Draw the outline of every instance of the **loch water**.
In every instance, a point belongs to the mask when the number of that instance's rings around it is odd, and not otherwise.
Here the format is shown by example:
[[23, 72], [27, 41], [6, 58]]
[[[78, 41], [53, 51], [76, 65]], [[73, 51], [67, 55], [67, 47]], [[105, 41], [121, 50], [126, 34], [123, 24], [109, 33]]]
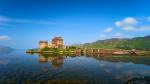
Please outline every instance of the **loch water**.
[[46, 55], [40, 54], [28, 54], [23, 50], [15, 50], [14, 52], [2, 54], [0, 56], [0, 84], [51, 84], [53, 83], [58, 84], [56, 83], [65, 84], [124, 84], [133, 79], [138, 78], [142, 78], [146, 76], [150, 76], [150, 56], [117, 56], [89, 55], [63, 55], [65, 56], [59, 55], [54, 55], [44, 54]]

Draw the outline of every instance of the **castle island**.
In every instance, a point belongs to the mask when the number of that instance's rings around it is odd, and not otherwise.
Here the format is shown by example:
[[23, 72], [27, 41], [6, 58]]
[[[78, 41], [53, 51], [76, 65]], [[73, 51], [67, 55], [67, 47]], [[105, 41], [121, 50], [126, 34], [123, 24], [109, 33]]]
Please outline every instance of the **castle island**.
[[132, 50], [128, 50], [116, 49], [110, 49], [94, 48], [88, 48], [80, 46], [68, 46], [64, 45], [64, 41], [62, 37], [58, 36], [60, 37], [54, 37], [51, 42], [41, 40], [40, 42], [39, 40], [39, 45], [38, 49], [30, 49], [25, 52], [30, 53], [41, 53], [56, 54], [69, 54], [67, 53], [72, 54], [102, 54], [100, 55], [104, 54], [109, 55], [107, 54], [112, 55], [140, 55], [144, 54], [142, 55], [147, 55], [147, 52], [144, 51], [144, 52]]
[[30, 49], [25, 52], [30, 53], [52, 53], [50, 54], [56, 53], [54, 54], [58, 53], [60, 54], [69, 53], [81, 53], [82, 51], [82, 49], [78, 47], [74, 46], [66, 46], [64, 45], [64, 41], [62, 37], [58, 36], [57, 38], [57, 36], [55, 37], [50, 41], [52, 42], [50, 42], [43, 40], [39, 41], [39, 45], [38, 49]]

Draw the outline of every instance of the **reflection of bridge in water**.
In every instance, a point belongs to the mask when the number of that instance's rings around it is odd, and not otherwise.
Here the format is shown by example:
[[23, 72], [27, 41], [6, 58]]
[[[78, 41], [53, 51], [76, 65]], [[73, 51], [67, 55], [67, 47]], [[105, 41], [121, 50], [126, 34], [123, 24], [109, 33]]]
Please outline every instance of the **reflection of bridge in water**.
[[111, 55], [105, 54], [87, 54], [83, 56], [90, 57], [91, 57], [101, 61], [104, 61], [116, 63], [121, 63], [119, 62], [124, 63], [128, 63], [128, 62], [136, 64], [141, 64], [148, 65], [149, 67], [150, 64], [149, 59], [150, 57], [148, 56], [138, 56], [124, 55], [118, 55], [120, 56], [116, 55], [113, 55], [109, 54]]

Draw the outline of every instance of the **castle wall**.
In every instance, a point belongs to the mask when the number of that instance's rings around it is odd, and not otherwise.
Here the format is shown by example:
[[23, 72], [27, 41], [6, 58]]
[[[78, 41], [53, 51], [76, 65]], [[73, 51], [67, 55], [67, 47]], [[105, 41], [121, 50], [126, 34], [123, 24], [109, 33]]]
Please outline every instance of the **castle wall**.
[[39, 49], [44, 49], [42, 48], [48, 47], [48, 42], [46, 41], [40, 41], [39, 44]]

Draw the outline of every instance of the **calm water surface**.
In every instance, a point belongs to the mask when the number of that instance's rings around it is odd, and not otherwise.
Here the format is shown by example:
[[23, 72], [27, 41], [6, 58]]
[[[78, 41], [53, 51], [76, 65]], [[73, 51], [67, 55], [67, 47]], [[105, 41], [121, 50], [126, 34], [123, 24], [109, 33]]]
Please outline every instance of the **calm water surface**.
[[141, 56], [137, 57], [129, 56], [109, 56], [93, 55], [95, 56], [90, 55], [82, 56], [70, 55], [66, 56], [52, 55], [43, 55], [33, 54], [35, 55], [26, 54], [25, 51], [19, 50], [14, 52], [0, 55], [0, 84], [28, 84], [45, 83], [55, 82], [59, 81], [64, 83], [69, 82], [73, 84], [87, 84], [85, 83], [92, 84], [123, 84], [127, 81], [133, 78], [148, 76], [150, 76], [150, 56]]

